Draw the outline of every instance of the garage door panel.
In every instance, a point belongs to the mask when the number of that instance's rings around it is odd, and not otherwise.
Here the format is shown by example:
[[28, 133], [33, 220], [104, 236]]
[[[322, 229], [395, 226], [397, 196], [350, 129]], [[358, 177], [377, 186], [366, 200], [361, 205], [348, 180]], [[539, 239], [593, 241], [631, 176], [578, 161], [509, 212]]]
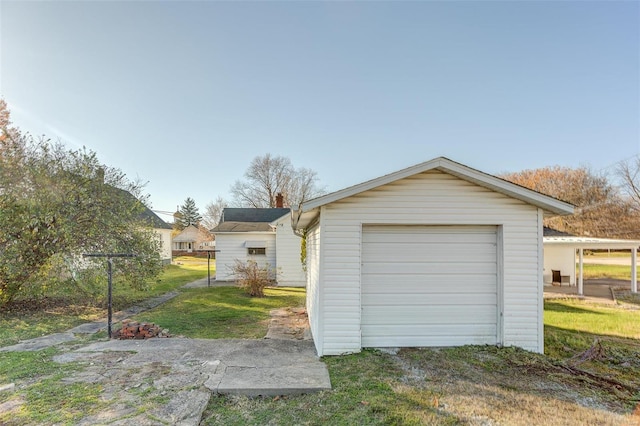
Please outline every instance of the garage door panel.
[[[413, 244], [396, 247], [390, 246], [381, 247], [377, 250], [369, 250], [363, 251], [363, 256], [370, 262], [384, 262], [388, 261], [391, 255], [393, 259], [397, 259], [407, 263], [428, 261], [433, 262], [437, 262], [448, 261], [452, 258], [460, 257], [458, 258], [472, 259], [473, 262], [491, 262], [495, 261], [496, 251], [496, 247], [492, 245], [471, 246], [467, 245], [463, 247], [453, 245], [439, 246], [436, 244]], [[429, 253], [429, 257], [425, 259], [425, 253]]]
[[457, 275], [496, 274], [496, 263], [474, 262], [457, 263], [452, 261], [448, 262], [428, 263], [426, 259], [421, 262], [395, 262], [388, 260], [386, 262], [366, 263], [362, 264], [362, 274], [379, 274], [392, 277], [406, 273], [415, 274], [424, 274], [428, 275], [439, 274]]
[[362, 295], [362, 304], [364, 309], [370, 306], [411, 306], [418, 305], [423, 306], [425, 311], [435, 305], [445, 305], [452, 306], [459, 305], [463, 306], [486, 305], [495, 305], [497, 301], [496, 293], [470, 293], [453, 295], [449, 293], [442, 293], [438, 294], [428, 293], [414, 293], [409, 299], [405, 294], [393, 293], [370, 293], [368, 292]]
[[497, 343], [498, 298], [497, 293], [497, 242], [495, 226], [364, 226], [362, 238], [362, 346], [443, 346], [478, 343]]
[[363, 277], [363, 281], [367, 283], [367, 292], [381, 293], [395, 293], [399, 291], [411, 291], [415, 293], [446, 293], [487, 292], [495, 291], [495, 282], [496, 278], [495, 274], [466, 276], [462, 275], [458, 276], [448, 276], [444, 274], [434, 274], [427, 277], [423, 275], [413, 274], [402, 274], [391, 278], [385, 275], [379, 274], [368, 274]]
[[468, 344], [495, 344], [496, 329], [495, 325], [478, 325], [470, 327], [463, 325], [451, 325], [446, 328], [434, 326], [430, 328], [407, 328], [405, 333], [395, 333], [395, 327], [374, 326], [372, 333], [376, 337], [362, 336], [362, 345], [365, 347], [380, 346], [378, 347], [427, 346], [456, 346]]
[[467, 306], [459, 305], [453, 306], [449, 305], [431, 306], [426, 310], [421, 306], [370, 306], [363, 312], [362, 323], [367, 326], [382, 325], [394, 325], [411, 323], [411, 326], [445, 326], [453, 324], [495, 324], [497, 315], [495, 305], [489, 306], [481, 310], [470, 310]]

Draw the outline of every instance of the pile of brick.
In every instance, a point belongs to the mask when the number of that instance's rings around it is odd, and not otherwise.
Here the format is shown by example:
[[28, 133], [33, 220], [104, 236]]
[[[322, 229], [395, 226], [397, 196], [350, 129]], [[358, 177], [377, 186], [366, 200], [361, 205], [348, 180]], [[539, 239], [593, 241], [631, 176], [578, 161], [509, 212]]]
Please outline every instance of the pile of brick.
[[152, 323], [144, 323], [128, 320], [122, 320], [122, 328], [116, 331], [113, 335], [114, 338], [121, 339], [146, 339], [156, 337], [171, 337], [167, 329], [163, 329]]

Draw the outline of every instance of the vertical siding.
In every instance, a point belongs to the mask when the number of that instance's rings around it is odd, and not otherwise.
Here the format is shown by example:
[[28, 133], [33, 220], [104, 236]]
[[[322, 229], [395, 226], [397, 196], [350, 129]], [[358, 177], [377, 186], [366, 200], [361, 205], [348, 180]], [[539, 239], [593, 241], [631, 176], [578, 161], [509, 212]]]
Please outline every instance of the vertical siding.
[[309, 318], [310, 328], [317, 351], [320, 356], [323, 352], [322, 337], [320, 330], [321, 309], [320, 296], [320, 238], [320, 225], [316, 226], [308, 230], [307, 237], [307, 277], [306, 306]]
[[276, 223], [276, 264], [278, 272], [278, 284], [284, 286], [304, 287], [306, 283], [306, 276], [301, 261], [301, 238], [294, 234], [291, 224], [291, 220], [289, 214]]
[[171, 238], [172, 230], [168, 229], [155, 228], [154, 230], [158, 237], [161, 245], [160, 249], [160, 253], [161, 259], [165, 262], [171, 262], [172, 256], [172, 236]]
[[439, 171], [429, 171], [323, 206], [321, 216], [323, 245], [322, 250], [322, 302], [323, 350], [319, 355], [330, 355], [360, 351], [360, 325], [361, 307], [360, 303], [361, 233], [363, 224], [467, 225], [501, 225], [503, 261], [502, 279], [503, 323], [502, 338], [505, 345], [515, 345], [531, 350], [539, 350], [539, 323], [542, 319], [538, 307], [538, 209], [534, 206], [492, 191]]
[[[273, 269], [276, 265], [275, 233], [261, 232], [240, 232], [236, 233], [216, 233], [216, 250], [220, 250], [216, 253], [216, 280], [227, 281], [236, 279], [231, 272], [236, 258], [245, 263], [248, 260], [254, 260], [261, 266], [269, 264]], [[245, 241], [266, 241], [266, 255], [248, 255], [245, 245]]]

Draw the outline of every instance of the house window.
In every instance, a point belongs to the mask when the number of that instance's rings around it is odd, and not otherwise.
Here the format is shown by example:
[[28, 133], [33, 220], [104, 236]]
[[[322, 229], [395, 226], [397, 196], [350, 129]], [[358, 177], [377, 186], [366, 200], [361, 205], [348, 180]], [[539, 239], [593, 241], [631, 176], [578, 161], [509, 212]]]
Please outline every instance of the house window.
[[255, 248], [247, 248], [249, 256], [250, 255], [266, 255], [266, 248], [262, 247], [263, 248], [257, 247]]

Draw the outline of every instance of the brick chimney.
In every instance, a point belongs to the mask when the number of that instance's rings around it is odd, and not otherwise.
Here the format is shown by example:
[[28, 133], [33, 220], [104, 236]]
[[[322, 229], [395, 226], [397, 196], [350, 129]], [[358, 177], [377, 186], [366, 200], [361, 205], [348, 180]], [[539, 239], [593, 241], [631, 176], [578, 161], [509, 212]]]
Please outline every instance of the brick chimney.
[[283, 208], [283, 197], [282, 193], [277, 193], [276, 196], [276, 208]]

